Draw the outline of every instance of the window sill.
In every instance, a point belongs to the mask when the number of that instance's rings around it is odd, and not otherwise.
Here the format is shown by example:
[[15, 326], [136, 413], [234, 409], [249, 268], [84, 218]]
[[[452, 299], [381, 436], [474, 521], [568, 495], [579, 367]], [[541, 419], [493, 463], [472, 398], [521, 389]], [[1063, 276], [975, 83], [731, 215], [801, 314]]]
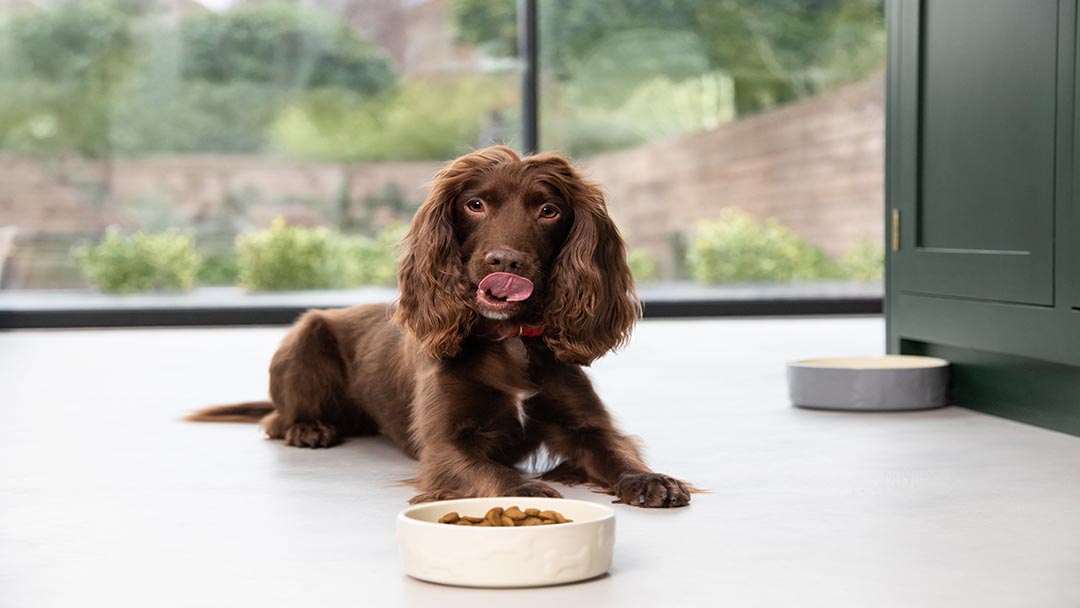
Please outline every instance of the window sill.
[[[245, 325], [278, 325], [291, 323], [298, 315], [310, 308], [330, 308], [391, 301], [397, 297], [397, 289], [374, 287], [344, 290], [247, 293], [236, 287], [203, 287], [184, 293], [150, 293], [126, 295], [110, 295], [87, 291], [0, 291], [0, 329], [103, 327]], [[809, 283], [704, 286], [687, 282], [664, 282], [640, 285], [638, 289], [646, 318], [781, 315], [881, 314], [883, 287], [876, 283], [815, 282]]]

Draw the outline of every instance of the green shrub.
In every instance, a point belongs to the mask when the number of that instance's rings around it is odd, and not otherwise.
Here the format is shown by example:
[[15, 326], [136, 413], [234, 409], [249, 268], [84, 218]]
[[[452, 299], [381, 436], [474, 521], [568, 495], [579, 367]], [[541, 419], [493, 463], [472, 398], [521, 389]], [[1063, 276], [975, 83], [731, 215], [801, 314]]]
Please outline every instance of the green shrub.
[[235, 252], [217, 253], [203, 255], [202, 263], [197, 274], [197, 282], [201, 285], [213, 285], [217, 286], [232, 285], [236, 283], [238, 275], [238, 262]]
[[84, 277], [102, 291], [112, 293], [128, 293], [155, 290], [189, 290], [192, 286], [201, 262], [200, 256], [196, 252], [192, 240], [187, 236], [169, 232], [123, 236], [111, 228], [103, 240], [95, 245], [83, 245], [74, 251]]
[[881, 244], [868, 241], [864, 241], [859, 243], [836, 262], [838, 278], [854, 281], [867, 282], [881, 281], [883, 277], [884, 265], [884, 248]]
[[287, 226], [283, 219], [278, 218], [266, 231], [237, 235], [236, 243], [238, 262], [238, 283], [248, 291], [268, 291], [318, 289], [334, 288], [343, 285], [343, 266], [340, 255], [340, 243], [336, 234], [322, 227]]
[[806, 280], [820, 278], [827, 273], [827, 259], [821, 251], [804, 242], [789, 229], [773, 219], [761, 221], [750, 214], [730, 208], [723, 211], [718, 220], [699, 223], [692, 236], [687, 260], [691, 275], [698, 282], [709, 283]]
[[404, 234], [406, 226], [394, 223], [382, 230], [376, 238], [360, 237], [343, 237], [342, 242], [342, 251], [345, 267], [345, 281], [348, 286], [375, 285], [390, 286], [396, 284], [397, 264], [401, 238]]
[[369, 285], [391, 285], [395, 283], [399, 244], [406, 226], [394, 224], [387, 227], [374, 238], [359, 236], [348, 236], [320, 227], [287, 226], [282, 219], [277, 219], [268, 230], [237, 236], [238, 282], [243, 288], [254, 291], [323, 289]]
[[659, 278], [659, 263], [656, 255], [650, 251], [644, 250], [633, 250], [628, 253], [628, 262], [632, 275], [637, 282], [643, 282], [654, 281]]

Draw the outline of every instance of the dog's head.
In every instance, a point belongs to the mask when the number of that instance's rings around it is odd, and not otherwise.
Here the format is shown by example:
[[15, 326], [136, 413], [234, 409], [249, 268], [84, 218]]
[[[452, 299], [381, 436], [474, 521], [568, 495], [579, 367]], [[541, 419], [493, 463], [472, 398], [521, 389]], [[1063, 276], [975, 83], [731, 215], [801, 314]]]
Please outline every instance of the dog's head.
[[394, 319], [412, 333], [429, 356], [440, 357], [457, 355], [462, 342], [480, 319], [516, 324], [541, 322], [544, 326], [543, 340], [562, 362], [585, 365], [626, 341], [640, 310], [626, 258], [626, 247], [608, 213], [600, 187], [584, 179], [566, 159], [556, 155], [544, 154], [521, 158], [507, 147], [495, 146], [460, 157], [440, 171], [406, 235], [398, 276], [401, 295]]

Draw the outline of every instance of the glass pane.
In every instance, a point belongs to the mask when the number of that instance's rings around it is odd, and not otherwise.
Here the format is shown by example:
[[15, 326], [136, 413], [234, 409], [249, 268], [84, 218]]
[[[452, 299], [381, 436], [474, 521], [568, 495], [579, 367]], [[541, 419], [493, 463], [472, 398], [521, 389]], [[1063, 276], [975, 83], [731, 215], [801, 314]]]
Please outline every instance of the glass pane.
[[663, 292], [686, 298], [712, 285], [728, 286], [711, 294], [805, 295], [826, 292], [880, 293], [882, 258], [885, 30], [881, 0], [559, 0], [541, 3], [542, 101], [542, 148], [559, 149], [577, 158], [607, 190], [609, 207], [627, 238], [639, 282], [665, 281]]
[[515, 0], [484, 1], [484, 10], [500, 18], [497, 41], [487, 41], [455, 25], [477, 10], [471, 3], [440, 0], [365, 1], [149, 0], [73, 0], [66, 2], [0, 2], [0, 264], [7, 258], [0, 284], [6, 290], [95, 289], [110, 292], [180, 292], [202, 286], [232, 286], [230, 292], [303, 289], [394, 284], [394, 241], [424, 196], [426, 184], [445, 161], [473, 148], [515, 139], [520, 131], [519, 62], [500, 42], [516, 37]]

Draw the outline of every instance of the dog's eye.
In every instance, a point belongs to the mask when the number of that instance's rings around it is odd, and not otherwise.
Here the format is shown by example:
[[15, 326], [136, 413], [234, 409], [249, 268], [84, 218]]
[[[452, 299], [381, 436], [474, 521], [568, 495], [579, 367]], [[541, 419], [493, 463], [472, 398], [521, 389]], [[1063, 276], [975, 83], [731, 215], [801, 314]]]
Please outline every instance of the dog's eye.
[[554, 205], [546, 204], [541, 208], [540, 213], [540, 217], [546, 219], [552, 219], [558, 217], [560, 212], [558, 208]]
[[467, 209], [473, 212], [484, 212], [484, 204], [481, 200], [477, 199], [471, 199], [466, 204]]

